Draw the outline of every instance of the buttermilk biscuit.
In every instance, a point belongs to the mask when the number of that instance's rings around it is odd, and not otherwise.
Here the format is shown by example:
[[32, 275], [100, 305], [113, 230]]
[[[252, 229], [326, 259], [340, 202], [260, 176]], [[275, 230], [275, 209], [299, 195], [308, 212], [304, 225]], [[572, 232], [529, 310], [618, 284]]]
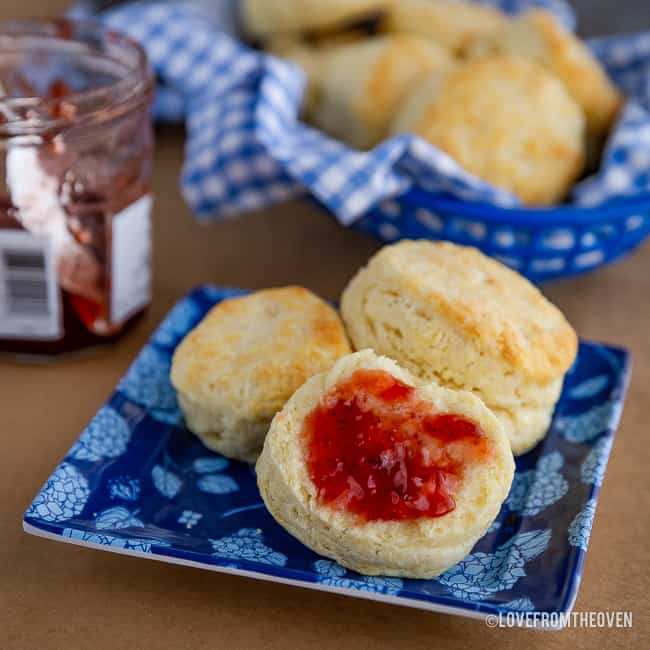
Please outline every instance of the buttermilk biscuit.
[[321, 51], [308, 68], [312, 81], [318, 88], [318, 100], [312, 116], [315, 125], [356, 148], [367, 149], [381, 141], [386, 135], [394, 115], [406, 94], [434, 72], [448, 69], [451, 64], [451, 58], [445, 50], [423, 37], [405, 34], [379, 37], [348, 45], [335, 47]]
[[[495, 519], [510, 488], [514, 469], [513, 456], [498, 420], [475, 395], [422, 382], [390, 360], [367, 350], [341, 358], [330, 371], [314, 376], [301, 387], [274, 418], [256, 467], [258, 486], [266, 506], [279, 524], [310, 548], [348, 568], [369, 575], [390, 575], [414, 578], [433, 578], [463, 558]], [[351, 420], [373, 419], [378, 411], [411, 419], [407, 428], [368, 426], [369, 436], [382, 435], [376, 431], [393, 431], [386, 446], [372, 451], [372, 437], [361, 443], [359, 435], [343, 439], [342, 453], [323, 480], [342, 480], [340, 496], [333, 500], [314, 472], [313, 448], [328, 447], [336, 440], [325, 428], [309, 430], [315, 412], [330, 409], [360, 408], [364, 415], [343, 415]], [[389, 385], [396, 380], [404, 387], [415, 387], [414, 395], [392, 410], [374, 396], [360, 388], [340, 401], [340, 390], [347, 390], [359, 372], [378, 372], [386, 390], [380, 395], [396, 394]], [[426, 412], [432, 412], [448, 420], [461, 419], [481, 432], [472, 452], [459, 451], [459, 440], [447, 429], [448, 438], [440, 445], [427, 436]], [[428, 511], [439, 490], [452, 490], [452, 508]], [[449, 475], [448, 459], [460, 459], [462, 470], [455, 479]], [[415, 470], [419, 461], [432, 469], [434, 479]], [[378, 516], [407, 509], [409, 517]], [[355, 462], [356, 447], [362, 449], [359, 464]], [[373, 456], [364, 455], [369, 448]]]
[[354, 22], [377, 14], [382, 11], [387, 4], [387, 0], [284, 0], [277, 2], [266, 0], [241, 0], [241, 20], [246, 33], [258, 37], [284, 33], [299, 33], [309, 31], [327, 30], [338, 25], [346, 26]]
[[443, 386], [474, 391], [501, 420], [515, 454], [522, 454], [532, 448], [545, 434], [561, 389], [564, 375], [573, 362], [577, 352], [577, 335], [559, 310], [523, 277], [473, 248], [457, 246], [448, 242], [404, 241], [381, 249], [349, 283], [342, 296], [341, 311], [352, 344], [358, 349], [369, 347], [390, 357], [424, 380], [438, 380]]
[[461, 0], [391, 0], [385, 19], [385, 27], [388, 31], [398, 33], [414, 33], [428, 37], [458, 55], [463, 55], [478, 40], [503, 28], [507, 22], [507, 16], [495, 8], [472, 2], [465, 2]]
[[585, 113], [588, 137], [593, 140], [602, 141], [608, 133], [621, 107], [622, 97], [608, 78], [602, 67], [583, 42], [562, 27], [550, 13], [540, 9], [528, 11], [505, 25], [503, 29], [475, 44], [474, 55], [492, 51], [517, 54], [535, 59], [547, 68], [562, 81], [569, 92]]
[[286, 287], [259, 291], [246, 296], [223, 301], [213, 308], [195, 329], [190, 332], [178, 347], [173, 358], [171, 376], [188, 428], [196, 434], [206, 446], [228, 457], [253, 462], [260, 451], [271, 419], [295, 390], [314, 374], [329, 368], [337, 358], [349, 352], [349, 346], [340, 320], [336, 311], [304, 287]]
[[510, 191], [527, 204], [544, 205], [555, 203], [563, 197], [583, 170], [585, 158], [584, 115], [560, 81], [535, 62], [513, 55], [494, 55], [455, 67], [441, 78], [437, 76], [431, 79], [407, 99], [392, 126], [392, 133], [412, 132], [419, 135], [447, 153], [468, 171], [497, 187]]

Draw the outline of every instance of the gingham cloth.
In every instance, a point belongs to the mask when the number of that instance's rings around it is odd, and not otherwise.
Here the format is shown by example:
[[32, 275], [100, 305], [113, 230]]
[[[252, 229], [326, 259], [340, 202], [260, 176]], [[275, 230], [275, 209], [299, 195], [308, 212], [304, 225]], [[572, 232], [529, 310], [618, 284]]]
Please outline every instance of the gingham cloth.
[[[374, 206], [415, 186], [434, 192], [443, 192], [471, 201], [484, 201], [499, 205], [517, 205], [517, 200], [508, 193], [488, 185], [462, 169], [452, 158], [418, 137], [405, 135], [389, 139], [367, 152], [356, 151], [297, 120], [305, 82], [303, 73], [293, 64], [249, 48], [212, 25], [204, 15], [183, 4], [170, 2], [123, 5], [102, 16], [107, 24], [130, 35], [145, 47], [160, 83], [154, 107], [156, 119], [170, 121], [185, 120], [188, 134], [181, 181], [184, 196], [199, 219], [210, 220], [258, 208], [307, 191], [334, 213], [342, 224], [350, 224]], [[650, 33], [602, 38], [589, 43], [629, 100], [609, 140], [600, 172], [577, 185], [570, 200], [575, 205], [597, 205], [618, 197], [650, 193]], [[542, 6], [553, 12], [566, 27], [574, 28], [574, 14], [563, 0], [487, 0], [512, 14], [532, 6]]]

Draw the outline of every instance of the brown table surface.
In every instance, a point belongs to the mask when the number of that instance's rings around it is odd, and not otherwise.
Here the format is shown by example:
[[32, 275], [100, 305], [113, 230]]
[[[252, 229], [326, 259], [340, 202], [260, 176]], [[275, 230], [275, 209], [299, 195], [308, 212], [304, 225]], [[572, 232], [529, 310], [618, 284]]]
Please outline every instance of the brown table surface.
[[[182, 134], [174, 129], [159, 132], [155, 180], [155, 299], [149, 313], [121, 343], [96, 355], [36, 367], [0, 362], [0, 410], [4, 445], [0, 457], [0, 648], [4, 650], [42, 648], [335, 648], [516, 648], [650, 647], [650, 563], [646, 560], [650, 546], [650, 444], [647, 439], [650, 372], [650, 244], [643, 247], [621, 262], [584, 277], [549, 284], [544, 291], [563, 309], [582, 337], [628, 346], [633, 355], [633, 379], [602, 490], [576, 610], [632, 610], [635, 624], [632, 630], [566, 630], [555, 634], [520, 630], [490, 630], [480, 622], [79, 548], [29, 536], [21, 531], [21, 515], [45, 479], [107, 396], [167, 309], [192, 286], [207, 282], [255, 288], [300, 282], [328, 299], [336, 299], [348, 278], [379, 245], [370, 238], [342, 228], [317, 207], [300, 200], [218, 225], [200, 226], [179, 196], [177, 179], [182, 153]], [[38, 2], [1, 1], [0, 15], [38, 13]]]

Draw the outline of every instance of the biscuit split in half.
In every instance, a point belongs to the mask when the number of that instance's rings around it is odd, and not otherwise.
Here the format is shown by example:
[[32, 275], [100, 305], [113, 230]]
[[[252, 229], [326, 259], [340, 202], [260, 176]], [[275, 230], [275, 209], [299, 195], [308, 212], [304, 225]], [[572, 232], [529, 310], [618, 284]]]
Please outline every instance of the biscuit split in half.
[[331, 558], [348, 568], [369, 575], [383, 574], [416, 578], [431, 578], [445, 571], [465, 556], [494, 520], [509, 490], [515, 468], [508, 441], [498, 420], [475, 395], [422, 382], [391, 360], [366, 350], [339, 359], [330, 371], [315, 375], [296, 392], [273, 420], [256, 468], [259, 488], [268, 510], [284, 528], [316, 552]]
[[348, 353], [350, 349], [340, 318], [333, 308], [305, 288], [293, 286], [259, 291], [246, 296], [223, 301], [213, 308], [200, 323], [180, 344], [173, 357], [171, 376], [188, 428], [198, 436], [206, 446], [228, 457], [250, 462], [257, 458], [272, 418], [296, 389], [314, 374], [330, 368], [336, 359]]
[[370, 348], [393, 359], [423, 380], [436, 381], [445, 386], [471, 391], [480, 397], [502, 422], [515, 455], [531, 450], [546, 433], [561, 390], [564, 375], [574, 361], [577, 351], [577, 336], [561, 312], [523, 277], [474, 248], [458, 246], [448, 242], [405, 241], [380, 250], [349, 283], [342, 296], [341, 313], [353, 346], [357, 349]]

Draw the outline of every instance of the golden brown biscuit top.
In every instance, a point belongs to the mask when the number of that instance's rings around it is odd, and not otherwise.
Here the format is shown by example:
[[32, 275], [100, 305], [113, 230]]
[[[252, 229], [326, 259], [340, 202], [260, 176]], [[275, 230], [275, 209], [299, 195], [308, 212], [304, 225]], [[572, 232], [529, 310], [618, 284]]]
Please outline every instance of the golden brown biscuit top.
[[527, 11], [520, 20], [537, 31], [546, 43], [546, 53], [542, 57], [567, 85], [570, 91], [583, 106], [587, 112], [591, 127], [599, 131], [608, 129], [622, 105], [623, 99], [609, 79], [598, 61], [594, 57], [583, 42], [562, 28], [553, 15], [540, 9]]
[[463, 332], [483, 353], [503, 360], [513, 369], [522, 372], [533, 381], [544, 383], [555, 379], [568, 369], [577, 354], [577, 335], [560, 311], [542, 295], [540, 291], [522, 276], [483, 254], [476, 248], [458, 246], [449, 242], [410, 241], [406, 240], [380, 250], [369, 263], [378, 282], [390, 283], [396, 277], [401, 291], [417, 297], [416, 309], [426, 309], [428, 303], [453, 326]]
[[470, 53], [479, 56], [496, 51], [517, 53], [535, 59], [556, 74], [586, 113], [589, 131], [602, 135], [609, 129], [623, 103], [623, 99], [599, 62], [584, 43], [572, 33], [563, 28], [553, 15], [542, 9], [530, 9], [509, 22], [504, 28], [475, 43]]
[[584, 113], [559, 80], [538, 63], [518, 55], [498, 54], [474, 60], [451, 69], [447, 74], [435, 76], [406, 101], [393, 126], [393, 133], [409, 131], [420, 135], [450, 155], [467, 170], [496, 186], [514, 193], [525, 203], [536, 205], [552, 204], [563, 196], [582, 171], [584, 163]]
[[328, 368], [339, 357], [351, 351], [337, 311], [304, 287], [292, 286], [258, 291], [249, 295], [223, 301], [214, 307], [194, 330], [187, 335], [173, 355], [172, 382], [177, 389], [186, 393], [196, 400], [211, 402], [227, 399], [233, 407], [263, 414], [279, 409], [290, 395], [312, 375]]

